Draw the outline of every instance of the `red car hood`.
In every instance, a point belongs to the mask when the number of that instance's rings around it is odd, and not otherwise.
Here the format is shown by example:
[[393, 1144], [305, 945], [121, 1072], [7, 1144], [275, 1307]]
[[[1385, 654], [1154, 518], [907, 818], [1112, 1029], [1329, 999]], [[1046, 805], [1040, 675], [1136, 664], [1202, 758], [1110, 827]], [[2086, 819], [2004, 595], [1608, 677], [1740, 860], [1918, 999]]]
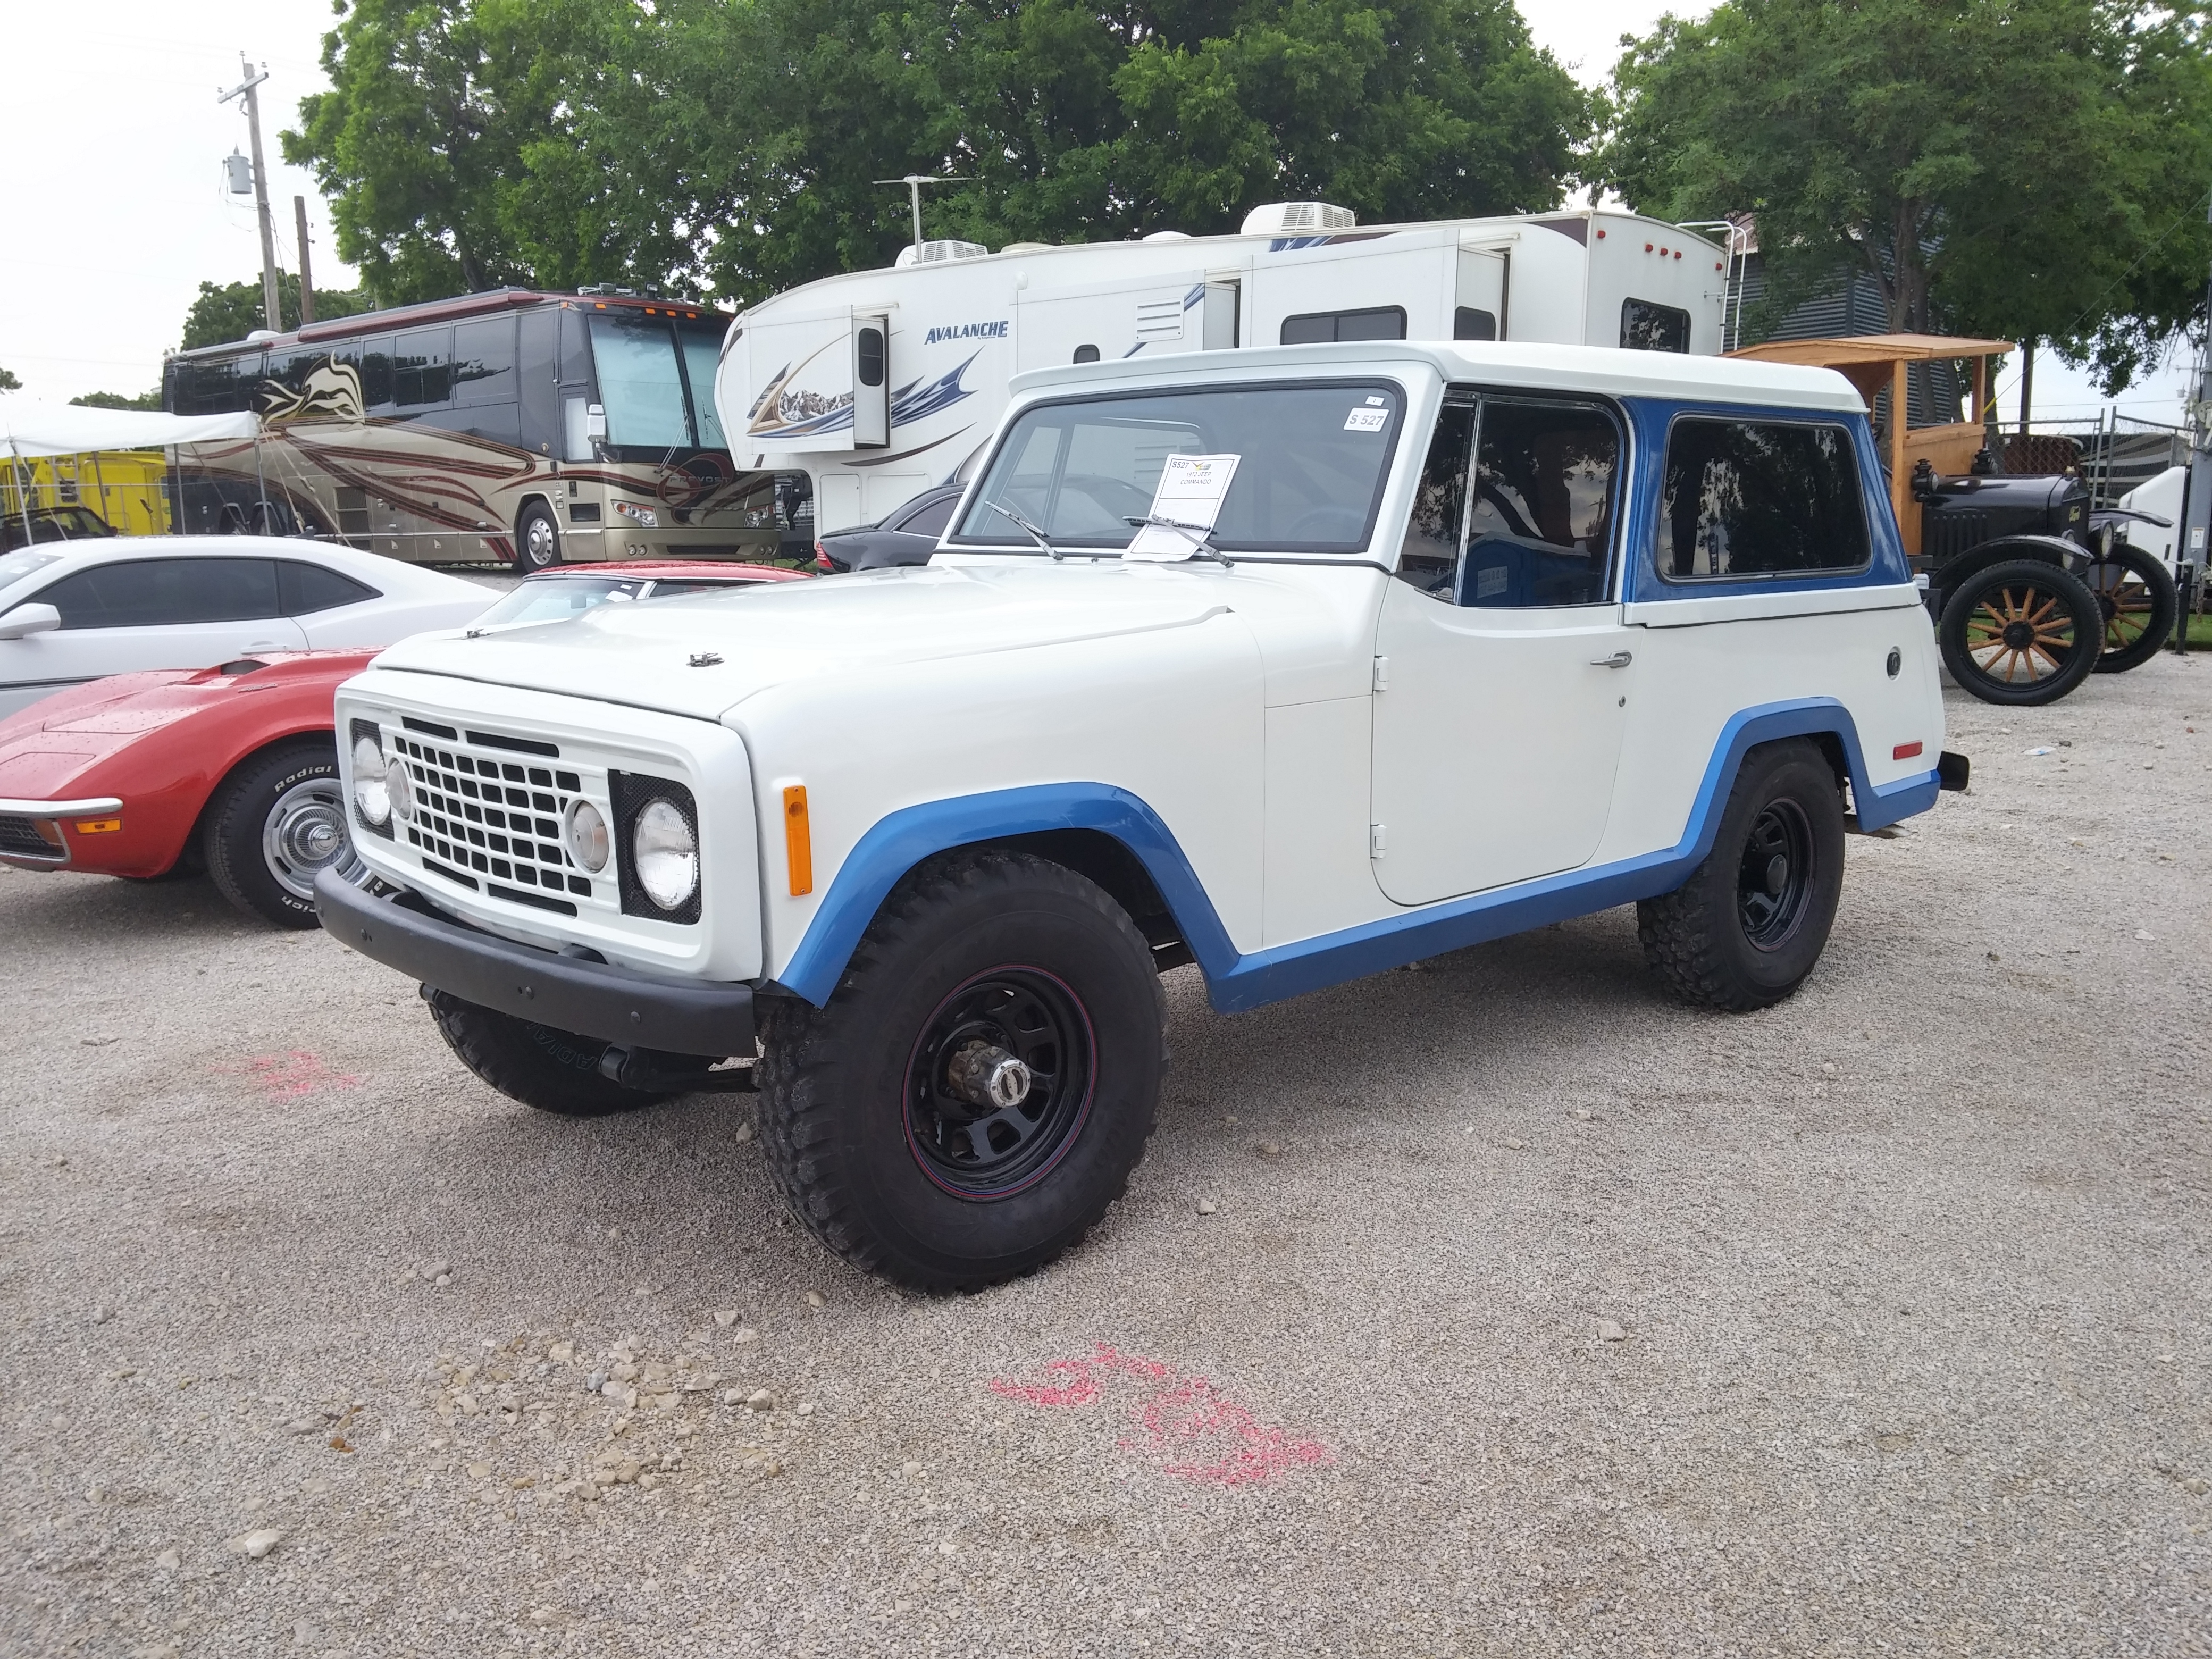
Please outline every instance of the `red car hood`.
[[0, 799], [36, 799], [127, 793], [127, 781], [108, 775], [107, 763], [134, 744], [198, 715], [215, 717], [278, 693], [312, 696], [319, 685], [325, 720], [335, 687], [365, 667], [376, 650], [267, 653], [252, 659], [264, 665], [248, 672], [227, 673], [221, 668], [191, 671], [157, 671], [108, 678], [48, 697], [0, 722]]

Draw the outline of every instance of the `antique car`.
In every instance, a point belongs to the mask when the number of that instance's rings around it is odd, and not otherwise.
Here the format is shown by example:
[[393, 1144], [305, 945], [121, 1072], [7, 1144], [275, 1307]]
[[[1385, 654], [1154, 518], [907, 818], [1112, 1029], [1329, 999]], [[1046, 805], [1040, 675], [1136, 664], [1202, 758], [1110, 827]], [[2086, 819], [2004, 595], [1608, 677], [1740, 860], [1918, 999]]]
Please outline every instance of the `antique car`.
[[[2127, 540], [2127, 523], [2154, 516], [2120, 509], [2093, 510], [2089, 489], [2075, 471], [2007, 476], [1980, 420], [1913, 428], [1893, 413], [1883, 434], [1887, 490], [1914, 572], [1924, 581], [1945, 663], [1962, 690], [1994, 704], [2039, 705], [2063, 698], [2094, 672], [2124, 672], [2149, 659], [2173, 629], [2178, 602], [2174, 577], [2161, 561]], [[1989, 361], [2017, 349], [2008, 342], [1916, 334], [1769, 342], [1730, 354], [1747, 360], [1832, 368], [1851, 380], [1870, 406], [1887, 391], [1891, 411], [1905, 410], [1908, 367], [1917, 362], [1972, 359], [1976, 411], [1988, 409]]]
[[316, 894], [336, 938], [422, 982], [430, 1014], [464, 1065], [528, 1106], [580, 1116], [755, 1083], [772, 1170], [795, 1212], [829, 1247], [863, 1267], [921, 1286], [976, 1285], [1033, 1269], [1075, 1243], [1121, 1193], [1152, 1128], [1166, 1052], [1161, 969], [1194, 962], [1215, 1008], [1237, 1012], [1567, 917], [1634, 902], [1650, 965], [1682, 997], [1722, 1010], [1771, 1006], [1814, 971], [1843, 891], [1844, 835], [1927, 811], [1967, 767], [1947, 754], [1935, 642], [1887, 507], [1863, 402], [1841, 376], [1797, 368], [1566, 346], [1363, 342], [1101, 362], [1026, 374], [930, 564], [837, 574], [757, 595], [598, 609], [566, 625], [408, 641], [338, 691], [343, 774], [358, 850], [386, 894], [322, 876]]
[[[0, 722], [0, 861], [33, 871], [70, 870], [145, 880], [204, 871], [238, 908], [283, 927], [314, 927], [313, 881], [319, 871], [346, 862], [349, 840], [332, 733], [332, 693], [373, 659], [376, 650], [259, 652], [198, 671], [152, 672], [108, 678], [52, 696]], [[597, 605], [793, 580], [803, 573], [716, 561], [557, 568], [528, 579], [486, 610], [494, 595], [479, 585], [471, 633], [505, 632], [582, 614]]]

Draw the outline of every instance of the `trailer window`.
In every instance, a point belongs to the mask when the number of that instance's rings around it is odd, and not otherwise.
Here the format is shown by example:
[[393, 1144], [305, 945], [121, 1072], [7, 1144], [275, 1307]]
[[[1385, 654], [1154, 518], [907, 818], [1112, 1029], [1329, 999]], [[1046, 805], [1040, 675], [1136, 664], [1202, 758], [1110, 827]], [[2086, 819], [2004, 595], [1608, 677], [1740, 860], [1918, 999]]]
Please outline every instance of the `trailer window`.
[[1178, 453], [1237, 454], [1241, 461], [1217, 520], [1213, 544], [1224, 551], [1346, 552], [1363, 550], [1368, 543], [1403, 412], [1403, 395], [1395, 383], [1362, 380], [1134, 393], [1032, 406], [1016, 419], [993, 457], [953, 544], [1035, 546], [1018, 524], [997, 508], [1001, 502], [1039, 526], [1058, 548], [1121, 550], [1133, 538], [1131, 520], [1148, 514], [1168, 457]]
[[1850, 436], [1840, 427], [1807, 423], [1738, 422], [1697, 418], [1677, 421], [1668, 434], [1656, 561], [1661, 575], [1675, 581], [1839, 574], [1865, 569], [1871, 557], [1863, 500]]
[[1691, 318], [1686, 310], [1632, 298], [1623, 303], [1620, 345], [1624, 349], [1688, 354], [1690, 348]]
[[1329, 313], [1302, 314], [1287, 318], [1280, 326], [1279, 343], [1285, 345], [1385, 339], [1395, 340], [1407, 338], [1407, 313], [1401, 306]]

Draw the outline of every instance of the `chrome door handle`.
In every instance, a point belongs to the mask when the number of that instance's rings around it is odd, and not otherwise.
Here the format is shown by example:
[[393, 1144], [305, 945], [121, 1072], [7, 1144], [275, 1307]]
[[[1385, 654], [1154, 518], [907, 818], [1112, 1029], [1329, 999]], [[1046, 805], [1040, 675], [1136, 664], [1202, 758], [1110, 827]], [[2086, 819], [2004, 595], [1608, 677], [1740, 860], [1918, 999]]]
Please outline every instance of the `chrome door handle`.
[[1620, 650], [1607, 657], [1592, 659], [1591, 665], [1602, 666], [1611, 668], [1621, 668], [1629, 665], [1632, 660], [1632, 654], [1628, 650]]

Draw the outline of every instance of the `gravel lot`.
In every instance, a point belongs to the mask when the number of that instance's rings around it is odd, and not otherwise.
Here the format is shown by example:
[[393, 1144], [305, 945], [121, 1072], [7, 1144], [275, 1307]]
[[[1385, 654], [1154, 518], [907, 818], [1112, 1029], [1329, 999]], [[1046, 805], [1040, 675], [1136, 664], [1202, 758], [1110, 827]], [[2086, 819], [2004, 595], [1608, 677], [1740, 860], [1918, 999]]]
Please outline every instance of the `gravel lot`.
[[2205, 1018], [2212, 960], [2212, 661], [2166, 657], [2046, 710], [2006, 714], [1952, 695], [1953, 745], [1973, 756], [1978, 786], [1890, 838], [1854, 838], [1839, 931], [1806, 991], [1760, 1017], [1712, 1017], [1663, 1000], [1620, 910], [1229, 1020], [1211, 1014], [1189, 969], [1170, 979], [1176, 1066], [1158, 1138], [1128, 1198], [1085, 1248], [1037, 1278], [967, 1299], [904, 1297], [830, 1260], [781, 1212], [740, 1096], [591, 1123], [541, 1118], [475, 1084], [445, 1052], [410, 985], [319, 935], [280, 936], [239, 919], [209, 887], [0, 872], [0, 962], [14, 1010], [0, 1093], [0, 1649], [10, 1654], [2212, 1654], [2212, 1368]]

